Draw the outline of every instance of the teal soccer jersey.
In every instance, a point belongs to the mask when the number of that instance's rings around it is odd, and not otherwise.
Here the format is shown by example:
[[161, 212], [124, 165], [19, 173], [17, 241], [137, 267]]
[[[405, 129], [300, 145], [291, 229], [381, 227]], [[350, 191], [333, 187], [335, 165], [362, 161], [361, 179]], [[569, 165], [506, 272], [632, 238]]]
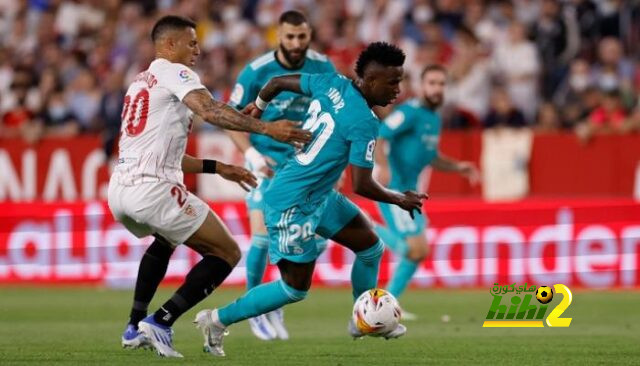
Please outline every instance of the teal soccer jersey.
[[[389, 149], [387, 156], [390, 168], [391, 176], [389, 188], [401, 191], [416, 190], [418, 178], [423, 169], [433, 161], [438, 155], [438, 147], [441, 128], [440, 117], [432, 110], [427, 108], [418, 99], [413, 99], [398, 106], [385, 120], [380, 129], [380, 137], [388, 141]], [[389, 228], [404, 238], [419, 235], [425, 230], [426, 222], [425, 217], [421, 214], [415, 214], [413, 220], [408, 213], [396, 206], [384, 203], [378, 203], [381, 212]]]
[[[275, 51], [271, 51], [255, 59], [241, 71], [230, 98], [229, 104], [236, 109], [241, 109], [255, 100], [262, 87], [273, 77], [295, 73], [307, 73], [311, 74], [334, 73], [335, 69], [327, 57], [312, 50], [307, 50], [304, 64], [299, 69], [289, 69], [280, 64], [275, 55]], [[287, 119], [295, 121], [302, 121], [309, 106], [310, 97], [290, 92], [283, 92], [272, 101], [262, 115], [261, 119], [267, 121], [274, 121], [280, 119]], [[253, 146], [262, 154], [270, 157], [280, 166], [293, 152], [291, 145], [278, 142], [266, 136], [257, 134], [250, 134], [250, 140]]]
[[441, 119], [433, 110], [427, 108], [418, 99], [413, 99], [398, 106], [385, 120], [380, 129], [380, 137], [388, 141], [389, 146], [388, 161], [390, 166], [391, 176], [389, 187], [400, 191], [415, 190], [420, 172], [438, 156], [438, 147], [441, 129]]
[[265, 193], [265, 221], [270, 239], [269, 255], [272, 264], [284, 259], [299, 263], [305, 263], [315, 260], [320, 252], [317, 245], [317, 235], [330, 239], [358, 214], [359, 210], [353, 203], [333, 189], [348, 163], [365, 168], [373, 168], [374, 149], [380, 123], [364, 98], [350, 80], [341, 75], [334, 74], [302, 74], [300, 81], [302, 92], [312, 98], [303, 128], [312, 131], [312, 141], [288, 160], [271, 181]]
[[288, 160], [286, 164], [276, 175], [266, 192], [265, 203], [277, 209], [286, 209], [296, 205], [313, 204], [323, 200], [332, 189], [348, 163], [367, 168], [373, 168], [373, 154], [380, 123], [364, 98], [349, 79], [336, 73], [331, 74], [302, 74], [300, 83], [303, 92], [312, 98], [303, 128], [312, 131], [312, 141], [306, 145], [304, 149]]

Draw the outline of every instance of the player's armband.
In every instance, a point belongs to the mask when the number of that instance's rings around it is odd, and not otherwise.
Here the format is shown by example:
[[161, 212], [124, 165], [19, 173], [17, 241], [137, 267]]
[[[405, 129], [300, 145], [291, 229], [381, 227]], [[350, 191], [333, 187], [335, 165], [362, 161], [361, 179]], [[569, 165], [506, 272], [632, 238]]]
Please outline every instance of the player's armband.
[[264, 111], [267, 107], [269, 103], [270, 102], [265, 101], [258, 95], [255, 101], [255, 103], [256, 107], [262, 111]]

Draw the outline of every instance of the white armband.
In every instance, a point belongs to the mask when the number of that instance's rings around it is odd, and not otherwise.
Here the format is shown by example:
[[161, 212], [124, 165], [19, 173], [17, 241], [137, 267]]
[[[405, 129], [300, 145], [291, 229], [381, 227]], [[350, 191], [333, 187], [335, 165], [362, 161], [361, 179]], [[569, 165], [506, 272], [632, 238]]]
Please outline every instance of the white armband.
[[267, 107], [269, 103], [270, 102], [265, 101], [258, 95], [255, 101], [255, 103], [256, 107], [262, 111], [264, 111]]

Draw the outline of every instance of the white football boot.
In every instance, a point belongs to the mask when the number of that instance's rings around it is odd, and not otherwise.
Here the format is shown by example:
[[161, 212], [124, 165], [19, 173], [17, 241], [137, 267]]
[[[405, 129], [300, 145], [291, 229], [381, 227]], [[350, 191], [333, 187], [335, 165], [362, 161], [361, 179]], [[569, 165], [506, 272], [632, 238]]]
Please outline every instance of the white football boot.
[[132, 324], [128, 324], [124, 332], [121, 337], [121, 343], [122, 347], [126, 349], [149, 348], [150, 345], [148, 341], [145, 336], [136, 329]]
[[194, 322], [197, 328], [201, 330], [204, 338], [204, 344], [203, 351], [211, 354], [215, 356], [225, 356], [225, 353], [223, 349], [223, 337], [229, 333], [224, 326], [220, 322], [218, 316], [218, 312], [217, 308], [212, 310], [203, 310], [197, 313]]
[[139, 332], [146, 338], [156, 351], [157, 354], [163, 357], [172, 357], [181, 358], [184, 356], [173, 348], [172, 340], [173, 334], [173, 330], [169, 327], [156, 323], [152, 314], [138, 323]]
[[284, 312], [282, 308], [280, 308], [266, 314], [266, 318], [274, 330], [278, 338], [282, 340], [289, 340], [289, 334], [284, 324]]
[[262, 314], [262, 315], [247, 319], [249, 323], [252, 333], [258, 338], [266, 341], [275, 339], [279, 336], [271, 323], [268, 319], [266, 315]]

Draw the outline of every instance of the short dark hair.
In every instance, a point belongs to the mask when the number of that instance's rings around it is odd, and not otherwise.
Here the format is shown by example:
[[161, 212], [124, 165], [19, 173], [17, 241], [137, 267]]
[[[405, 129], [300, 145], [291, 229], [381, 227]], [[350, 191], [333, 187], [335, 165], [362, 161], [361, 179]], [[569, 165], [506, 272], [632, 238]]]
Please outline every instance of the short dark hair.
[[278, 24], [282, 24], [285, 23], [290, 24], [296, 26], [300, 25], [304, 23], [308, 23], [307, 19], [304, 14], [299, 11], [295, 10], [290, 10], [281, 14]]
[[446, 76], [447, 72], [446, 69], [443, 65], [437, 64], [427, 64], [423, 69], [421, 73], [421, 79], [423, 79], [426, 74], [433, 71], [443, 72]]
[[405, 54], [401, 49], [394, 45], [384, 42], [375, 42], [368, 45], [360, 54], [356, 63], [355, 71], [359, 77], [363, 77], [365, 69], [370, 63], [374, 62], [383, 66], [392, 66], [397, 67], [402, 66], [405, 60]]
[[180, 16], [172, 15], [168, 15], [161, 18], [157, 21], [153, 27], [151, 34], [151, 38], [154, 42], [165, 32], [169, 30], [181, 29], [186, 28], [196, 28], [195, 22], [188, 18]]

